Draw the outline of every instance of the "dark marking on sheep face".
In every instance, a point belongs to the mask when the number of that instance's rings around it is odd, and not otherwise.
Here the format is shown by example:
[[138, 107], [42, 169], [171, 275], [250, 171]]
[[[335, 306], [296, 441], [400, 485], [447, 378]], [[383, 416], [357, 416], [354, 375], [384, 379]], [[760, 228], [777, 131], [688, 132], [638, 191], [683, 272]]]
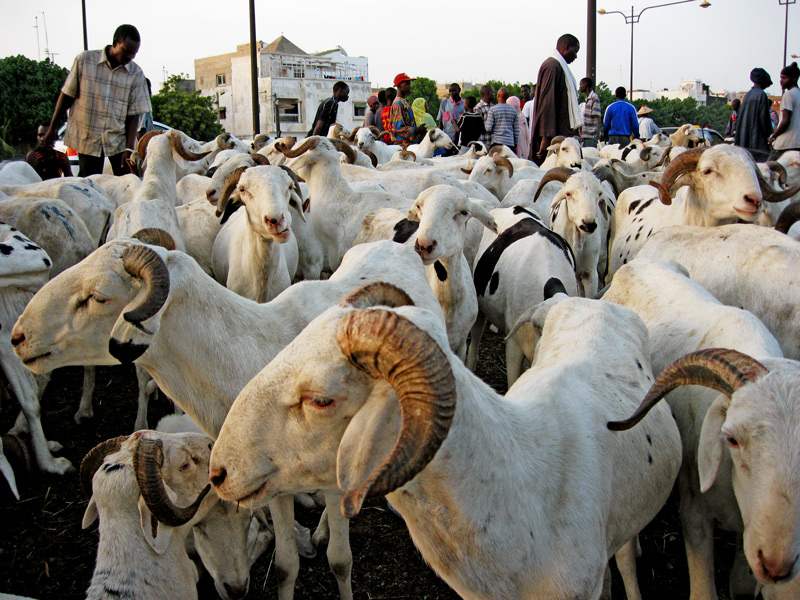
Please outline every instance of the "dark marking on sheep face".
[[413, 234], [417, 232], [419, 225], [419, 221], [410, 221], [406, 218], [399, 221], [394, 225], [395, 234], [392, 240], [397, 243], [405, 243]]
[[653, 463], [653, 459], [651, 455], [649, 453], [648, 456], [648, 461], [651, 465]]
[[5, 244], [0, 243], [0, 252], [4, 255], [9, 255], [13, 252], [14, 248], [12, 246]]
[[642, 365], [638, 359], [635, 360], [638, 369], [641, 370], [643, 370], [643, 366]]
[[545, 283], [543, 294], [544, 300], [548, 299], [559, 293], [567, 294], [565, 287], [559, 278], [551, 278]]
[[442, 281], [447, 281], [448, 274], [444, 266], [441, 262], [437, 260], [434, 264], [434, 269], [439, 280]]
[[113, 338], [109, 340], [109, 353], [123, 364], [132, 363], [142, 355], [149, 348], [149, 344], [137, 344], [131, 341], [127, 342], [121, 342]]
[[495, 293], [499, 285], [499, 272], [494, 272], [491, 277], [489, 287], [489, 294], [492, 295]]
[[101, 467], [103, 471], [107, 473], [115, 471], [122, 468], [123, 466], [122, 464], [118, 463], [104, 463]]
[[47, 257], [43, 257], [43, 259], [42, 259], [44, 264], [49, 267], [52, 263], [51, 262]]
[[215, 166], [208, 169], [205, 175], [207, 177], [212, 177], [217, 170], [219, 168]]
[[226, 206], [222, 216], [220, 220], [220, 224], [225, 224], [228, 220], [237, 210], [243, 206], [243, 204], [237, 200], [238, 201], [229, 202]]
[[636, 212], [637, 215], [639, 215], [649, 206], [653, 203], [654, 199], [653, 197], [642, 204]]
[[648, 442], [648, 444], [652, 446], [652, 439], [650, 435], [651, 434], [646, 434], [646, 438]]
[[478, 296], [483, 296], [498, 262], [504, 251], [515, 242], [535, 234], [541, 235], [563, 252], [573, 269], [575, 269], [575, 259], [571, 249], [563, 238], [543, 225], [540, 221], [532, 218], [525, 218], [501, 232], [481, 256], [474, 271], [474, 282]]

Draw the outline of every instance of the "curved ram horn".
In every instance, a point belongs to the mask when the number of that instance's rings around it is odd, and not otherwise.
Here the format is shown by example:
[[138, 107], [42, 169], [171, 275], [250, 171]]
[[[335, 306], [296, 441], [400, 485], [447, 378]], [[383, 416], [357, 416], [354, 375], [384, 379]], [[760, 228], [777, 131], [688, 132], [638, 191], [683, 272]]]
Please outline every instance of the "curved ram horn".
[[393, 284], [381, 281], [377, 281], [362, 286], [351, 292], [340, 300], [339, 306], [346, 307], [351, 307], [359, 309], [377, 306], [386, 306], [391, 308], [395, 308], [401, 306], [413, 306], [414, 302], [406, 292]]
[[777, 161], [769, 161], [765, 164], [770, 168], [771, 171], [777, 171], [779, 176], [779, 184], [785, 184], [787, 179], [787, 173], [786, 169], [783, 164]]
[[762, 199], [766, 202], [770, 202], [772, 203], [784, 201], [800, 191], [800, 184], [788, 189], [780, 190], [776, 190], [764, 177], [760, 170], [756, 167], [754, 167], [757, 179], [758, 179], [762, 194]]
[[142, 162], [144, 161], [146, 154], [146, 149], [151, 139], [156, 136], [166, 132], [162, 130], [153, 130], [148, 132], [141, 137], [138, 142], [136, 151]]
[[514, 169], [512, 163], [506, 158], [498, 155], [494, 155], [493, 158], [494, 163], [499, 167], [507, 168], [509, 174], [509, 178], [512, 178], [514, 174]]
[[119, 450], [123, 442], [127, 440], [130, 436], [120, 436], [102, 442], [94, 447], [86, 454], [81, 463], [79, 472], [81, 487], [85, 497], [90, 498], [92, 495], [92, 484], [93, 476], [102, 464], [106, 456]]
[[289, 167], [285, 165], [278, 166], [287, 173], [291, 179], [293, 183], [293, 187], [295, 192], [301, 200], [303, 196], [300, 186], [298, 177], [294, 171]]
[[344, 516], [350, 518], [357, 515], [365, 498], [369, 495], [384, 495], [405, 484], [428, 465], [447, 436], [456, 409], [456, 383], [447, 356], [430, 336], [411, 322], [391, 311], [379, 309], [363, 309], [350, 312], [343, 317], [338, 327], [337, 340], [343, 353], [355, 367], [373, 377], [387, 380], [398, 396], [402, 423], [398, 438], [388, 458], [379, 466], [356, 488], [347, 491], [341, 505]]
[[162, 441], [158, 439], [149, 439], [143, 436], [138, 439], [133, 458], [133, 467], [139, 489], [144, 500], [153, 515], [160, 522], [168, 526], [177, 527], [183, 525], [192, 519], [198, 510], [202, 501], [210, 490], [210, 484], [205, 487], [194, 502], [190, 506], [181, 508], [174, 505], [166, 493], [161, 470], [163, 459]]
[[269, 159], [265, 156], [256, 152], [249, 154], [256, 166], [269, 166], [270, 164]]
[[125, 320], [137, 326], [157, 313], [161, 308], [169, 295], [170, 281], [167, 266], [157, 252], [150, 247], [139, 245], [131, 245], [124, 250], [121, 256], [124, 270], [133, 277], [141, 279], [146, 287], [145, 297], [134, 307], [123, 315]]
[[674, 160], [670, 164], [663, 173], [660, 183], [651, 181], [650, 185], [658, 189], [660, 199], [663, 204], [668, 205], [672, 204], [671, 190], [678, 178], [685, 174], [695, 170], [701, 155], [707, 149], [703, 147], [685, 151]]
[[661, 158], [656, 167], [661, 167], [665, 165], [669, 158], [672, 147], [672, 146], [671, 142], [670, 145], [664, 148], [664, 153]]
[[547, 171], [540, 182], [534, 197], [534, 202], [537, 200], [546, 184], [552, 181], [558, 181], [562, 183], [566, 182], [568, 178], [575, 173], [572, 169], [565, 167], [556, 167]]
[[282, 142], [276, 143], [275, 148], [288, 158], [295, 158], [307, 151], [316, 148], [320, 142], [321, 138], [318, 136], [313, 136], [306, 139], [297, 147], [288, 147]]
[[216, 140], [217, 146], [219, 150], [232, 149], [234, 148], [235, 144], [230, 133], [225, 132], [217, 136]]
[[462, 167], [461, 170], [464, 173], [469, 175], [470, 174], [473, 172], [474, 166], [473, 168], [472, 166], [467, 169]]
[[251, 145], [253, 152], [256, 153], [262, 148], [267, 145], [270, 138], [267, 134], [258, 134], [254, 139]]
[[215, 213], [217, 217], [222, 216], [226, 208], [231, 196], [235, 190], [242, 175], [249, 167], [239, 167], [229, 174], [224, 181]]
[[201, 159], [210, 154], [210, 150], [202, 153], [195, 153], [185, 148], [184, 144], [184, 140], [186, 136], [177, 130], [173, 129], [168, 132], [168, 137], [176, 153], [182, 158], [189, 161], [196, 161]]
[[775, 225], [775, 230], [787, 234], [794, 223], [800, 220], [800, 202], [793, 202], [786, 207], [780, 214]]
[[556, 136], [551, 139], [549, 145], [561, 144], [566, 138], [565, 136], [561, 135], [560, 136]]
[[607, 181], [611, 186], [614, 193], [615, 197], [619, 195], [617, 188], [617, 184], [615, 178], [615, 174], [613, 170], [610, 166], [604, 165], [596, 168], [591, 172], [602, 182]]
[[171, 251], [176, 249], [175, 241], [171, 235], [165, 230], [158, 228], [142, 228], [132, 235], [133, 238], [137, 239], [146, 244], [159, 246]]
[[407, 158], [411, 158], [411, 162], [416, 162], [416, 154], [412, 151], [405, 150], [401, 150], [398, 154], [401, 159], [404, 160]]
[[492, 156], [492, 157], [502, 152], [504, 147], [500, 146], [492, 146], [494, 147], [490, 148], [487, 154], [488, 156]]
[[368, 128], [370, 132], [374, 135], [376, 139], [380, 139], [379, 138], [381, 134], [380, 130], [376, 127], [374, 126], [369, 126]]
[[368, 150], [360, 150], [369, 157], [373, 167], [377, 167], [378, 165], [378, 160], [376, 155], [370, 151]]
[[344, 135], [342, 136], [349, 141], [349, 142], [354, 143], [357, 132], [362, 128], [362, 126], [358, 126], [353, 129], [349, 137]]
[[685, 385], [698, 385], [711, 388], [729, 396], [742, 386], [759, 378], [768, 373], [767, 368], [751, 357], [735, 350], [720, 348], [713, 348], [693, 352], [678, 359], [664, 370], [658, 377], [639, 406], [631, 417], [622, 421], [613, 421], [608, 423], [608, 429], [615, 431], [628, 430], [641, 421], [650, 409], [668, 393], [678, 387]]
[[651, 153], [652, 155], [653, 148], [652, 146], [646, 146], [640, 150], [639, 155], [640, 159], [644, 162], [647, 162], [650, 158]]
[[341, 140], [337, 139], [330, 139], [335, 148], [340, 152], [344, 153], [346, 157], [349, 164], [354, 164], [356, 159], [355, 151], [352, 146]]

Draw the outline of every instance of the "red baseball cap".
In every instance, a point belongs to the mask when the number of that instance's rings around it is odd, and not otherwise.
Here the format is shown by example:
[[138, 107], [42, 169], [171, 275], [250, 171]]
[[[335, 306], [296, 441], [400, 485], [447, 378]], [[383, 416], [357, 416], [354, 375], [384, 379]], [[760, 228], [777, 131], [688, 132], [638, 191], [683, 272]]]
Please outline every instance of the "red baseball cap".
[[401, 83], [405, 81], [412, 81], [415, 79], [410, 77], [405, 73], [399, 73], [394, 79], [394, 85], [395, 87], [399, 85]]

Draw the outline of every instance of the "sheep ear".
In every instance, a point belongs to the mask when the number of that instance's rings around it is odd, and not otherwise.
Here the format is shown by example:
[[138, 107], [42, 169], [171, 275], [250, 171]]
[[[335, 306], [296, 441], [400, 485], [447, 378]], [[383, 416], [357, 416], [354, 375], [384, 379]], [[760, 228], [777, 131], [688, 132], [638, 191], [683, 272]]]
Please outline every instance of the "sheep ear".
[[357, 489], [369, 476], [389, 455], [399, 434], [401, 422], [398, 398], [387, 381], [377, 381], [371, 394], [362, 407], [353, 417], [347, 427], [340, 443], [337, 455], [337, 480], [339, 488], [343, 490]]
[[295, 210], [303, 222], [307, 222], [306, 218], [304, 214], [304, 205], [301, 197], [293, 190], [290, 193], [290, 198], [289, 203]]
[[727, 411], [730, 404], [730, 397], [721, 394], [713, 403], [706, 414], [703, 423], [698, 446], [698, 462], [701, 492], [707, 492], [714, 482], [720, 465], [724, 444], [721, 429], [726, 417]]
[[83, 517], [82, 524], [82, 529], [88, 528], [94, 521], [98, 519], [99, 515], [94, 496], [92, 496], [88, 504]]
[[407, 215], [407, 219], [410, 221], [420, 222], [420, 207], [416, 201], [408, 211]]
[[604, 218], [608, 221], [608, 212], [605, 200], [601, 198], [599, 201], [598, 205]]
[[497, 233], [497, 225], [491, 213], [485, 208], [483, 204], [478, 201], [470, 199], [470, 212], [471, 216], [479, 220], [484, 226], [492, 231], [492, 232]]
[[[174, 532], [174, 528], [159, 522], [152, 514], [141, 496], [138, 502], [141, 529], [146, 541], [158, 555], [163, 555], [167, 548]], [[165, 486], [167, 493], [173, 502], [175, 501], [175, 494], [169, 488]]]

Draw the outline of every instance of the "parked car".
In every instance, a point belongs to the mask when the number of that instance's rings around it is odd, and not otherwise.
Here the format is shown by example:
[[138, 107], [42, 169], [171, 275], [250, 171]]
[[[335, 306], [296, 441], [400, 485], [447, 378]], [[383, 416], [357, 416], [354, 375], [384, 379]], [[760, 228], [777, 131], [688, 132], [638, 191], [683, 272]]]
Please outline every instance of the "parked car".
[[[713, 146], [726, 141], [720, 133], [713, 129], [706, 128], [702, 128], [699, 126], [695, 126], [704, 138], [707, 146]], [[678, 129], [678, 127], [662, 127], [661, 129], [664, 134], [669, 135], [675, 133]]]
[[[55, 150], [65, 153], [68, 157], [70, 164], [73, 176], [77, 176], [79, 171], [78, 156], [76, 151], [64, 144], [64, 139], [66, 128], [66, 122], [58, 131], [58, 136], [54, 144]], [[160, 122], [153, 121], [154, 129], [166, 131], [172, 129], [171, 127]]]

